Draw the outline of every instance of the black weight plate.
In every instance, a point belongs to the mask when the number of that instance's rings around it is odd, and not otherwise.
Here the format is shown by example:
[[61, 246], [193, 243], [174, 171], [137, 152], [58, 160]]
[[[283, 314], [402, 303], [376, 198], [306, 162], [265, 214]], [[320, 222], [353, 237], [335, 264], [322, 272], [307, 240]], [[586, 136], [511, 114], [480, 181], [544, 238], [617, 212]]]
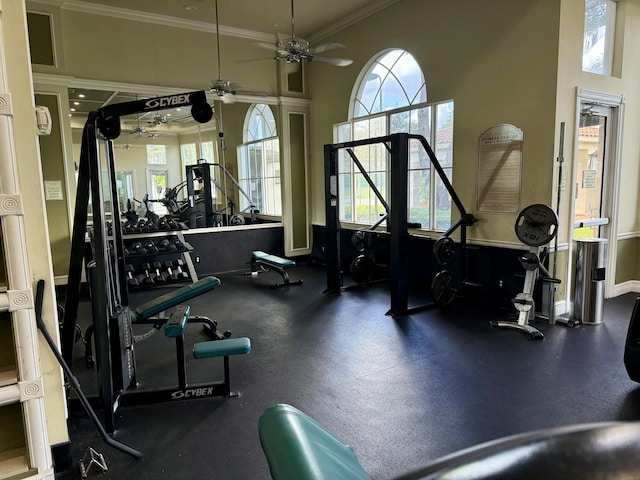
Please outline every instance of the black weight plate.
[[455, 298], [458, 291], [457, 286], [457, 281], [453, 273], [447, 270], [443, 270], [435, 275], [431, 285], [431, 293], [434, 303], [439, 306], [442, 307], [449, 305]]
[[558, 219], [554, 211], [546, 205], [542, 204], [533, 204], [522, 210], [518, 216], [515, 225], [515, 233], [519, 240], [526, 245], [535, 247], [544, 245], [552, 240], [557, 233]]
[[353, 279], [357, 284], [362, 284], [370, 282], [373, 276], [375, 268], [375, 260], [368, 256], [360, 255], [354, 259], [350, 266], [350, 272]]
[[364, 252], [367, 248], [371, 246], [371, 237], [370, 233], [364, 230], [359, 230], [354, 232], [351, 238], [351, 242], [354, 248], [360, 253]]
[[526, 254], [520, 257], [520, 262], [523, 269], [530, 271], [536, 270], [539, 266], [540, 262], [538, 255], [532, 252], [527, 252]]
[[438, 263], [443, 266], [449, 264], [452, 260], [455, 253], [454, 245], [454, 241], [450, 237], [442, 236], [435, 242], [433, 252], [435, 258]]

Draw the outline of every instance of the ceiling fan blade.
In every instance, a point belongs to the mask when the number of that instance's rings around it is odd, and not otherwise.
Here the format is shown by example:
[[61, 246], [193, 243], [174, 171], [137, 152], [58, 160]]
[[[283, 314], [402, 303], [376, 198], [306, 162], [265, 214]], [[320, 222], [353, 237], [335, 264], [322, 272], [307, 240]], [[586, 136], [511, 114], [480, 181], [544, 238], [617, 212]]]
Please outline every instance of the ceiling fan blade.
[[255, 58], [247, 59], [235, 60], [235, 63], [247, 63], [260, 61], [271, 60], [277, 59], [277, 57], [263, 57], [259, 58]]
[[255, 42], [256, 45], [269, 50], [275, 51], [279, 50], [277, 45], [263, 42]]
[[342, 67], [351, 65], [354, 61], [350, 59], [335, 58], [327, 57], [311, 56], [307, 56], [308, 61], [312, 61], [318, 63], [324, 63], [336, 66], [340, 66]]
[[227, 93], [218, 97], [222, 102], [223, 103], [227, 104], [231, 104], [235, 103], [235, 94], [233, 93]]
[[309, 49], [309, 52], [314, 55], [324, 53], [330, 51], [346, 48], [344, 44], [332, 42], [331, 43], [327, 43], [316, 46]]

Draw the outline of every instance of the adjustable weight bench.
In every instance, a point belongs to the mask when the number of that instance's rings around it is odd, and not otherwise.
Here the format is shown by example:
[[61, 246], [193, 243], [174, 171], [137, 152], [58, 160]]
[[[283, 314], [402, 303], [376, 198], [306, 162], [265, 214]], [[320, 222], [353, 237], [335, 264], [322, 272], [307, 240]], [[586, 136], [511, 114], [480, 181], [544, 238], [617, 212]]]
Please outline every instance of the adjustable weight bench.
[[178, 385], [174, 387], [157, 390], [137, 391], [135, 387], [126, 391], [121, 397], [120, 401], [123, 406], [180, 400], [198, 399], [219, 396], [234, 397], [239, 395], [230, 391], [229, 356], [249, 353], [251, 349], [250, 339], [245, 337], [239, 338], [200, 342], [193, 345], [193, 359], [224, 357], [224, 379], [211, 383], [191, 385], [187, 383], [186, 362], [184, 348], [184, 331], [189, 320], [190, 307], [186, 305], [179, 305], [174, 310], [164, 326], [165, 337], [175, 338]]
[[302, 285], [302, 280], [291, 282], [285, 269], [292, 267], [296, 265], [295, 261], [283, 258], [260, 251], [252, 251], [251, 272], [252, 275], [256, 275], [259, 273], [270, 270], [276, 271], [283, 277], [283, 283], [271, 285], [271, 288], [278, 288], [284, 286]]
[[[221, 284], [219, 278], [208, 276], [193, 283], [167, 293], [142, 304], [130, 311], [131, 324], [152, 324], [153, 328], [148, 332], [134, 337], [134, 341], [141, 341], [153, 335], [167, 322], [167, 318], [161, 318], [156, 315], [179, 305], [189, 300], [212, 290]], [[189, 322], [202, 323], [204, 331], [214, 340], [219, 340], [227, 338], [232, 334], [228, 331], [222, 333], [218, 330], [216, 321], [205, 316], [193, 315], [188, 317]], [[92, 352], [91, 339], [93, 330], [90, 326], [85, 333], [85, 360], [87, 365], [90, 369], [95, 363]]]

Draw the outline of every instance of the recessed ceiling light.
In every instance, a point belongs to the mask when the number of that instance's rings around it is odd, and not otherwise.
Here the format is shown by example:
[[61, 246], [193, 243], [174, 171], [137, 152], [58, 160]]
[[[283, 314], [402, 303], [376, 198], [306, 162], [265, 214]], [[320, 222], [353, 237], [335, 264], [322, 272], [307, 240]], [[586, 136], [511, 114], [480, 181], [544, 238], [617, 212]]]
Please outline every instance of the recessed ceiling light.
[[198, 7], [194, 5], [187, 5], [183, 6], [183, 8], [184, 10], [192, 12], [197, 10]]
[[80, 102], [74, 101], [73, 104], [77, 106], [81, 105], [80, 104]]
[[74, 108], [70, 108], [71, 113], [72, 112], [75, 112], [77, 110]]
[[85, 94], [79, 94], [78, 97], [81, 98], [85, 98]]

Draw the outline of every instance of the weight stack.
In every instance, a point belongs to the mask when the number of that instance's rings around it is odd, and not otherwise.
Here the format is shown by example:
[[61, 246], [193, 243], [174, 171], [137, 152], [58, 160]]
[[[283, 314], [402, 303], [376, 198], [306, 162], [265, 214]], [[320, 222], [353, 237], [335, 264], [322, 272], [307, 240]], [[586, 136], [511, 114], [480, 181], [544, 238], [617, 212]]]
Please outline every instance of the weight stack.
[[113, 364], [112, 369], [114, 387], [117, 393], [122, 393], [130, 386], [135, 376], [135, 362], [133, 354], [133, 336], [131, 322], [131, 315], [128, 307], [124, 307], [117, 310], [110, 320], [111, 356]]
[[625, 344], [624, 359], [625, 366], [630, 379], [636, 382], [640, 382], [640, 296], [636, 300], [632, 314]]

